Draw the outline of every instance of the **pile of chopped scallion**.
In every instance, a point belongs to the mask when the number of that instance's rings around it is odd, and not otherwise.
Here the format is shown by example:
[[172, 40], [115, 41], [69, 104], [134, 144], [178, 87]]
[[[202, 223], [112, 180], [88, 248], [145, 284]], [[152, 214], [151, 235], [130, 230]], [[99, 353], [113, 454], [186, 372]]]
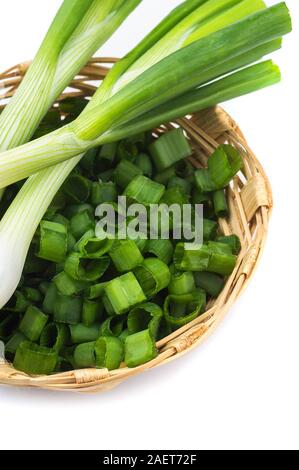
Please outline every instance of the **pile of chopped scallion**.
[[[142, 0], [63, 0], [59, 9], [26, 75], [0, 116], [0, 339], [4, 341], [6, 358], [12, 361], [16, 369], [33, 374], [47, 374], [77, 368], [94, 367], [114, 369], [123, 364], [134, 368], [157, 356], [156, 342], [205, 313], [208, 300], [219, 295], [228, 276], [234, 271], [241, 241], [234, 235], [225, 238], [219, 231], [218, 218], [228, 217], [227, 186], [242, 167], [241, 155], [230, 145], [221, 145], [209, 159], [207, 168], [194, 170], [188, 161], [192, 151], [190, 142], [181, 129], [174, 129], [157, 138], [149, 130], [207, 108], [278, 83], [282, 77], [278, 66], [263, 57], [281, 48], [282, 38], [292, 30], [290, 14], [284, 1], [268, 8], [264, 0], [184, 0], [171, 12], [135, 47], [113, 66], [90, 99], [76, 97], [59, 100], [59, 106], [53, 104], [99, 47], [104, 44]], [[145, 206], [145, 215], [154, 204], [183, 206], [203, 204], [202, 241], [191, 246], [188, 236], [174, 237], [178, 230], [176, 217], [170, 217], [172, 236], [142, 237], [109, 237], [98, 229], [99, 207], [106, 205], [125, 219], [125, 228], [131, 226], [133, 208], [137, 203]], [[192, 232], [197, 232], [196, 211], [187, 223], [180, 224]], [[132, 210], [123, 214], [118, 204], [120, 196]], [[93, 65], [94, 79], [102, 75], [102, 68]], [[160, 229], [164, 227], [164, 212], [159, 219]], [[150, 228], [147, 221], [143, 225], [147, 235]], [[83, 77], [92, 76], [84, 69]]]
[[[13, 362], [15, 368], [31, 374], [45, 374], [77, 368], [93, 367], [117, 369], [123, 361], [128, 367], [138, 366], [156, 357], [157, 353], [156, 342], [204, 313], [208, 299], [219, 296], [227, 277], [234, 269], [241, 244], [237, 236], [221, 236], [217, 222], [218, 218], [228, 216], [226, 189], [230, 181], [242, 167], [242, 161], [238, 152], [229, 145], [220, 146], [209, 159], [208, 168], [195, 170], [186, 158], [192, 154], [190, 143], [181, 129], [174, 129], [157, 138], [146, 133], [88, 151], [67, 179], [48, 209], [32, 242], [18, 289], [1, 313], [0, 336], [5, 344], [6, 357]], [[128, 204], [165, 204], [169, 207], [173, 204], [203, 204], [203, 244], [196, 249], [184, 240], [138, 238], [121, 240], [96, 236], [96, 208], [103, 203], [116, 207], [118, 196], [125, 196]], [[38, 136], [61, 125], [61, 111], [70, 120], [85, 107], [86, 100], [77, 98], [63, 101], [59, 108], [49, 112], [37, 131]], [[6, 190], [0, 208], [3, 213], [19, 186], [14, 185]]]

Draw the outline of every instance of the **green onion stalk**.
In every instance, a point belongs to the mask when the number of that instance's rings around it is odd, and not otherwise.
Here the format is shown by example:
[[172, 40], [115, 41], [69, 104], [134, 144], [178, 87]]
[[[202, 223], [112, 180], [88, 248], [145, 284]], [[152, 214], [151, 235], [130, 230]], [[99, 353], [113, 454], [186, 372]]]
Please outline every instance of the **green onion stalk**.
[[[120, 81], [124, 75], [146, 52], [146, 47], [152, 47], [174, 28], [173, 19], [179, 17], [180, 9], [175, 10], [161, 25], [161, 38], [158, 27], [134, 50], [114, 67], [79, 118], [63, 128], [33, 142], [0, 155], [1, 187], [42, 170], [28, 179], [5, 215], [0, 225], [1, 247], [13, 246], [14, 266], [5, 269], [6, 262], [2, 263], [0, 302], [3, 306], [13, 293], [18, 283], [29, 246], [40, 220], [58, 189], [86, 151], [107, 141], [112, 141], [132, 131], [135, 120], [139, 120], [139, 128], [135, 126], [135, 133], [143, 126], [159, 125], [167, 117], [172, 119], [217, 103], [255, 90], [279, 81], [279, 71], [270, 61], [260, 65], [255, 78], [254, 70], [250, 68], [216, 81], [213, 80], [254, 62], [269, 52], [280, 47], [280, 37], [292, 30], [289, 14], [284, 2], [266, 10], [260, 2], [249, 2], [260, 6], [259, 11], [223, 29], [214, 29], [199, 39], [193, 30], [189, 37], [195, 37], [194, 42], [182, 46], [165, 57], [158, 57], [157, 61], [139, 74], [140, 64], [135, 76], [130, 72], [131, 81], [126, 80], [121, 86]], [[211, 2], [185, 2], [181, 8], [197, 3], [205, 5]], [[205, 18], [196, 30], [206, 25], [209, 20]], [[7, 258], [8, 249], [3, 248], [2, 259]], [[228, 16], [233, 4], [242, 2], [226, 2], [231, 7], [227, 10]], [[192, 94], [197, 98], [192, 106]]]
[[16, 147], [30, 140], [42, 119], [55, 100], [97, 50], [115, 31], [142, 0], [65, 0], [58, 12], [29, 69], [15, 94], [0, 116], [0, 150], [5, 150]]

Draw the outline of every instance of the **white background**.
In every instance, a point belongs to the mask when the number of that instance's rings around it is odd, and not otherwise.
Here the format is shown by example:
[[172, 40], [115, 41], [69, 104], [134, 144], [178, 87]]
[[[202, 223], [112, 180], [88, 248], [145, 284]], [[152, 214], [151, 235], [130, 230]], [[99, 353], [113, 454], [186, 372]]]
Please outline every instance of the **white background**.
[[[299, 7], [297, 0], [288, 0], [288, 4], [293, 13], [294, 31], [285, 41], [283, 50], [274, 57], [282, 68], [283, 80], [281, 85], [224, 105], [239, 123], [266, 170], [273, 185], [275, 205], [266, 251], [253, 281], [241, 299], [237, 302], [213, 336], [200, 347], [180, 360], [132, 379], [111, 392], [101, 395], [84, 395], [51, 393], [46, 391], [0, 388], [0, 448], [5, 449], [243, 449], [262, 449], [299, 448], [299, 374], [298, 369], [299, 347], [298, 269], [299, 257], [298, 232], [299, 169], [298, 140], [298, 61], [299, 39], [298, 29]], [[11, 0], [1, 2], [0, 55], [0, 70], [33, 57], [51, 19], [60, 4], [60, 0]], [[179, 4], [180, 0], [145, 0], [139, 8], [101, 51], [101, 55], [122, 56], [173, 7]]]

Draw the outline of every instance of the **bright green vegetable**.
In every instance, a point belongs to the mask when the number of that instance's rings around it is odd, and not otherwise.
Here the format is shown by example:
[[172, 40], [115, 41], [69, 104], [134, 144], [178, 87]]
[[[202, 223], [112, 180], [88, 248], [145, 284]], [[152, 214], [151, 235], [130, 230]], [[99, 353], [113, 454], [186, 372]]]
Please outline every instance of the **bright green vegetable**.
[[81, 323], [80, 324], [72, 325], [70, 327], [71, 339], [73, 344], [77, 344], [89, 342], [94, 341], [99, 337], [100, 333], [100, 325], [98, 324], [94, 324], [90, 326], [87, 326]]
[[79, 281], [95, 281], [102, 277], [108, 268], [110, 263], [109, 257], [104, 257], [96, 259], [92, 259], [86, 258], [79, 253], [74, 252], [69, 255], [66, 260], [65, 265], [65, 272], [72, 278]]
[[132, 270], [136, 267], [143, 262], [143, 257], [139, 249], [136, 244], [133, 240], [118, 240], [113, 246], [109, 253], [110, 256], [118, 272], [123, 273]]
[[198, 273], [194, 273], [195, 283], [196, 281], [196, 286], [201, 288], [205, 290], [207, 293], [213, 297], [217, 297], [220, 293], [222, 290], [224, 286], [224, 278], [216, 274], [208, 272], [196, 272]]
[[215, 213], [217, 217], [221, 217], [223, 218], [228, 216], [229, 212], [226, 196], [225, 192], [222, 190], [217, 190], [213, 195], [213, 202]]
[[69, 329], [67, 325], [60, 323], [49, 323], [43, 330], [40, 337], [40, 345], [44, 347], [48, 347], [59, 353], [64, 347], [68, 344], [70, 337]]
[[25, 314], [20, 323], [19, 328], [20, 332], [24, 334], [29, 340], [34, 342], [38, 340], [47, 322], [49, 317], [40, 310], [33, 306], [29, 306]]
[[134, 274], [130, 272], [112, 280], [105, 286], [104, 290], [107, 297], [110, 302], [114, 312], [118, 315], [125, 313], [131, 308], [136, 305], [146, 300], [145, 295], [139, 283]]
[[154, 142], [150, 147], [150, 151], [154, 161], [156, 167], [158, 171], [162, 171], [170, 167], [180, 160], [184, 159], [192, 154], [192, 150], [189, 143], [181, 129], [176, 129], [166, 133]]
[[176, 269], [180, 270], [197, 271], [204, 271], [208, 268], [211, 256], [211, 251], [207, 246], [203, 245], [198, 247], [187, 244], [179, 243], [176, 247], [174, 255], [174, 262]]
[[165, 191], [165, 187], [160, 184], [155, 182], [144, 176], [140, 175], [135, 177], [129, 184], [124, 191], [124, 195], [134, 202], [141, 204], [158, 204]]
[[110, 370], [118, 369], [123, 359], [124, 353], [123, 345], [122, 341], [117, 338], [109, 336], [108, 337], [102, 336], [96, 341], [95, 346], [95, 351], [96, 363], [97, 367], [106, 368]]
[[172, 327], [177, 328], [182, 326], [197, 318], [198, 315], [204, 311], [206, 301], [206, 297], [204, 291], [198, 290], [192, 293], [181, 295], [169, 295], [166, 299], [164, 305], [164, 313], [166, 320]]
[[195, 289], [195, 282], [194, 277], [192, 272], [188, 271], [184, 272], [175, 272], [172, 276], [170, 284], [169, 283], [168, 289], [169, 293], [175, 295], [181, 295], [188, 294], [194, 291]]
[[161, 308], [157, 305], [149, 302], [136, 307], [130, 311], [127, 322], [129, 335], [148, 329], [151, 333], [154, 338], [156, 338], [162, 316], [162, 312]]
[[124, 190], [135, 177], [139, 175], [142, 175], [143, 173], [140, 168], [133, 163], [127, 160], [122, 160], [118, 165], [115, 170], [114, 175], [115, 180], [118, 186], [123, 190]]
[[76, 249], [80, 252], [83, 257], [87, 259], [97, 259], [102, 257], [108, 253], [112, 249], [114, 242], [114, 240], [107, 238], [100, 238], [95, 236], [94, 230], [90, 230], [85, 233], [76, 245]]
[[58, 357], [57, 352], [52, 349], [43, 347], [31, 342], [27, 341], [22, 341], [19, 345], [17, 349], [13, 364], [15, 368], [21, 371], [31, 374], [40, 375], [45, 374], [50, 374], [54, 372], [56, 365], [58, 361]]
[[58, 263], [63, 262], [66, 256], [67, 250], [67, 230], [65, 226], [61, 224], [47, 221], [42, 221], [40, 225], [40, 233], [39, 248], [37, 254], [38, 257], [51, 261]]
[[80, 323], [82, 310], [82, 300], [78, 297], [65, 296], [60, 294], [57, 297], [54, 303], [54, 321], [61, 323], [65, 323], [73, 325]]
[[53, 279], [53, 281], [58, 291], [62, 294], [67, 296], [71, 296], [79, 293], [88, 287], [88, 282], [86, 281], [81, 281], [74, 279], [68, 275], [65, 271], [61, 271], [60, 273], [56, 275]]
[[173, 254], [173, 250], [174, 252], [173, 246], [170, 240], [164, 239], [156, 239], [158, 240], [152, 239], [154, 240], [149, 240], [145, 249], [145, 253], [148, 253], [155, 256], [168, 265], [171, 261]]
[[74, 353], [74, 360], [75, 364], [78, 368], [82, 368], [95, 367], [96, 362], [95, 353], [95, 342], [93, 341], [94, 342], [84, 343], [79, 345], [75, 348]]
[[94, 324], [99, 322], [102, 316], [103, 312], [103, 306], [102, 302], [98, 301], [99, 300], [95, 301], [85, 299], [83, 303], [82, 314], [82, 323], [87, 326], [89, 326], [94, 325]]
[[168, 286], [171, 277], [169, 269], [167, 265], [162, 261], [156, 258], [146, 258], [141, 265], [137, 267], [134, 271], [134, 273], [144, 293], [148, 299], [152, 297], [162, 290]]
[[154, 340], [149, 330], [145, 330], [140, 332], [127, 336], [125, 340], [125, 354], [124, 361], [127, 367], [136, 367], [149, 361], [153, 359], [157, 356], [157, 351]]

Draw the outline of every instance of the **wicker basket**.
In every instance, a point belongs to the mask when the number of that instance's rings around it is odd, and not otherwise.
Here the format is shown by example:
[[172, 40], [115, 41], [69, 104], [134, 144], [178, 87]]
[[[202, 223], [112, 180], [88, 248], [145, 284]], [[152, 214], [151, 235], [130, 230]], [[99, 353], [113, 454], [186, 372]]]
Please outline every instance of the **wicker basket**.
[[[48, 376], [30, 376], [16, 370], [8, 363], [0, 363], [0, 383], [10, 385], [42, 388], [54, 390], [90, 392], [108, 391], [130, 377], [178, 358], [198, 345], [213, 332], [227, 311], [246, 287], [256, 267], [264, 247], [272, 204], [271, 187], [262, 167], [249, 147], [240, 129], [227, 113], [219, 106], [179, 120], [175, 123], [184, 129], [191, 140], [194, 150], [191, 161], [196, 168], [205, 165], [208, 157], [219, 144], [226, 142], [232, 144], [241, 152], [244, 162], [244, 172], [238, 175], [230, 186], [228, 193], [230, 212], [229, 220], [220, 219], [219, 223], [225, 235], [236, 233], [241, 238], [242, 248], [236, 268], [228, 280], [224, 289], [217, 299], [209, 303], [207, 312], [192, 322], [157, 343], [159, 354], [154, 360], [134, 369], [124, 367], [113, 371], [102, 369], [88, 369], [72, 371]], [[59, 99], [72, 96], [91, 96], [94, 92], [98, 81], [103, 79], [115, 59], [110, 58], [100, 59], [95, 58], [85, 67], [71, 85]], [[28, 68], [28, 62], [14, 67], [0, 75], [0, 107], [4, 107], [17, 88]], [[152, 132], [161, 134], [172, 128], [174, 124], [166, 124]]]

